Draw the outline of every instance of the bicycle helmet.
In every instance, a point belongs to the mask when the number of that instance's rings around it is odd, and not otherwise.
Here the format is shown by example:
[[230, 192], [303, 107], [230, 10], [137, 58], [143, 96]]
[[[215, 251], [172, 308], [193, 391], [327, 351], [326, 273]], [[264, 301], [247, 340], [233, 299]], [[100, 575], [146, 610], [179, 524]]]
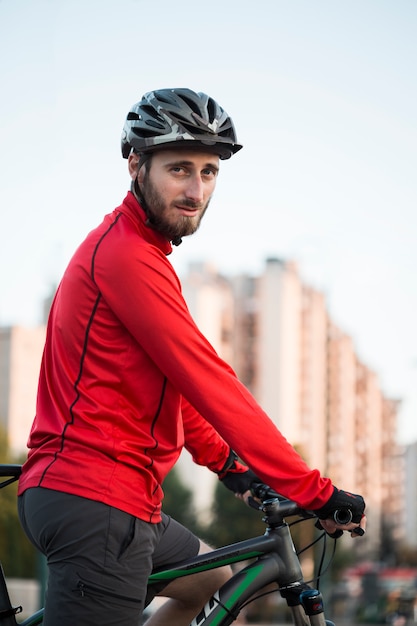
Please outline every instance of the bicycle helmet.
[[140, 102], [134, 104], [128, 114], [122, 133], [121, 147], [123, 157], [127, 158], [132, 151], [143, 154], [149, 153], [162, 148], [173, 147], [200, 147], [219, 155], [221, 159], [228, 159], [242, 147], [237, 141], [234, 125], [231, 119], [215, 100], [203, 93], [198, 93], [186, 88], [154, 90], [145, 94]]

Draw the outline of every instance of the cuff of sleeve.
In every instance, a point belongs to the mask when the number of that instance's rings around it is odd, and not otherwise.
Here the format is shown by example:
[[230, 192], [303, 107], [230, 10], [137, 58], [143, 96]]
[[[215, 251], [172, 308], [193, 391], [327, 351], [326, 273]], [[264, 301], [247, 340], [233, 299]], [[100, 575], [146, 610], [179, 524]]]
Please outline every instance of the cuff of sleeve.
[[238, 457], [234, 451], [230, 448], [228, 457], [227, 457], [226, 461], [223, 466], [220, 470], [216, 472], [220, 477], [220, 475], [225, 473], [232, 468], [237, 460]]

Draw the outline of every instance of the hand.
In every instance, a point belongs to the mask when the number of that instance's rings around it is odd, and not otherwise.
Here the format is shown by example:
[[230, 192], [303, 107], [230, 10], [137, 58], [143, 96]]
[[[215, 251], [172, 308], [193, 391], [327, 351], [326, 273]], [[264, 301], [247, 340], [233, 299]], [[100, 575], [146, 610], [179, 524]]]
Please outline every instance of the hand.
[[219, 478], [227, 488], [231, 490], [238, 497], [245, 500], [250, 496], [250, 489], [253, 482], [262, 482], [250, 469], [237, 461], [234, 461], [231, 467], [218, 476]]
[[[319, 519], [319, 524], [330, 536], [338, 536], [344, 531], [350, 531], [353, 538], [364, 534], [366, 526], [366, 518], [364, 514], [365, 507], [365, 503], [362, 496], [343, 491], [334, 487], [334, 492], [325, 505], [319, 509], [314, 511], [317, 515]], [[346, 523], [342, 523], [345, 516], [351, 519], [346, 519]]]
[[353, 538], [357, 538], [365, 534], [366, 528], [366, 517], [367, 516], [363, 515], [359, 524], [351, 522], [345, 525], [339, 524], [330, 519], [320, 519], [319, 524], [325, 531], [328, 534], [335, 537], [340, 536], [341, 532], [338, 531], [350, 531], [351, 537]]

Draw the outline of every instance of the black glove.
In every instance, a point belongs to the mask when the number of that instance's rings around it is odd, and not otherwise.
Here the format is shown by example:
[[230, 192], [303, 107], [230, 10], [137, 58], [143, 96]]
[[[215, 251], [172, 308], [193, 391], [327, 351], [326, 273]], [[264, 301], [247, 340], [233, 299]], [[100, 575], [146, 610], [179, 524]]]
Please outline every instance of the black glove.
[[254, 482], [263, 483], [248, 467], [245, 472], [239, 468], [244, 467], [240, 463], [236, 464], [235, 468], [231, 468], [224, 473], [223, 477], [219, 477], [223, 484], [234, 493], [243, 494], [249, 490]]
[[237, 494], [243, 494], [249, 490], [254, 482], [261, 483], [263, 482], [246, 466], [239, 462], [236, 454], [231, 450], [227, 461], [223, 469], [219, 474], [219, 478], [228, 489]]
[[354, 494], [340, 490], [334, 487], [334, 492], [326, 504], [322, 507], [314, 511], [317, 515], [319, 519], [332, 519], [340, 524], [347, 524], [351, 522], [359, 524], [364, 513], [365, 507], [364, 499], [360, 495]]

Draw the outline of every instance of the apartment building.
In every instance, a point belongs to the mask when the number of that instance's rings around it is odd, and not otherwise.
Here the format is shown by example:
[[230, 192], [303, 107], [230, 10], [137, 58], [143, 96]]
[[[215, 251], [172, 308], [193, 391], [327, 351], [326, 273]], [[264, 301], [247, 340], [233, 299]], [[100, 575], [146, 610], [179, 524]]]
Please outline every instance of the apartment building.
[[0, 425], [8, 435], [9, 446], [12, 454], [20, 454], [26, 452], [26, 444], [30, 428], [35, 414], [35, 410], [38, 376], [45, 337], [45, 327], [26, 328], [17, 326], [0, 328]]
[[[323, 294], [303, 282], [295, 263], [275, 258], [267, 259], [264, 270], [258, 278], [241, 276], [219, 283], [222, 293], [233, 292], [233, 298], [226, 296], [234, 310], [232, 316], [217, 316], [221, 336], [230, 338], [232, 342], [225, 353], [219, 343], [219, 352], [233, 367], [289, 441], [297, 448], [309, 464], [332, 478], [335, 484], [364, 495], [369, 505], [369, 532], [363, 548], [370, 557], [379, 557], [379, 550], [388, 528], [392, 538], [399, 541], [404, 535], [404, 465], [401, 451], [396, 443], [397, 401], [385, 397], [379, 386], [378, 377], [358, 357], [352, 339], [330, 319]], [[216, 283], [214, 269], [200, 266], [198, 280], [201, 285], [210, 284], [210, 292], [206, 287], [199, 289], [193, 272], [184, 279], [186, 299], [192, 282], [192, 300], [191, 311], [203, 332], [210, 333], [210, 327], [198, 313], [197, 301], [201, 310], [206, 308]], [[230, 320], [235, 320], [230, 333]], [[193, 479], [188, 471], [190, 486]]]
[[401, 451], [396, 442], [396, 429], [398, 401], [385, 397], [380, 387], [377, 375], [358, 358], [351, 338], [338, 328], [329, 316], [323, 294], [303, 282], [294, 263], [270, 258], [259, 280], [258, 355], [257, 369], [260, 383], [256, 391], [258, 399], [281, 430], [297, 448], [311, 466], [318, 468], [332, 479], [335, 484], [364, 495], [369, 507], [369, 531], [365, 549], [369, 556], [383, 558], [379, 551], [383, 539], [400, 540], [404, 533], [404, 515], [399, 513], [404, 510], [404, 469]]
[[405, 509], [404, 530], [405, 528], [404, 543], [417, 549], [417, 441], [414, 444], [407, 446], [405, 453], [405, 474], [406, 478], [405, 483]]
[[[406, 456], [396, 443], [398, 401], [384, 396], [375, 373], [359, 360], [351, 338], [338, 327], [328, 314], [324, 295], [303, 281], [295, 263], [275, 258], [266, 259], [264, 271], [257, 277], [244, 275], [228, 278], [219, 275], [214, 267], [204, 264], [193, 264], [182, 281], [184, 297], [197, 324], [220, 355], [230, 364], [290, 442], [294, 444], [309, 464], [332, 478], [334, 483], [352, 491], [364, 494], [369, 506], [369, 531], [365, 546], [371, 557], [376, 555], [387, 530], [397, 542], [411, 537], [417, 546], [417, 513], [410, 504], [405, 515], [404, 491], [415, 493], [417, 448], [411, 447]], [[16, 327], [0, 329], [0, 423], [8, 432], [13, 452], [24, 451], [34, 412], [38, 374], [45, 333], [44, 326], [32, 329]], [[194, 465], [188, 454], [183, 453], [179, 466], [182, 478], [194, 491], [197, 509], [207, 516], [217, 478], [209, 472]], [[406, 461], [407, 465], [407, 484], [404, 475]]]
[[[182, 284], [183, 294], [191, 314], [205, 336], [217, 352], [229, 363], [233, 363], [234, 309], [235, 311], [233, 294], [229, 280], [219, 275], [214, 266], [202, 263], [194, 263], [189, 266], [188, 274]], [[210, 515], [210, 509], [216, 485], [218, 481], [217, 477], [205, 467], [201, 467], [194, 464], [188, 452], [184, 450], [177, 466], [182, 481], [192, 490], [197, 513], [201, 519], [207, 521]]]
[[259, 402], [289, 441], [295, 445], [309, 464], [323, 472], [326, 468], [326, 397], [327, 369], [326, 356], [327, 314], [323, 295], [302, 283], [296, 264], [276, 259], [267, 259], [264, 271], [258, 279], [257, 359], [256, 363], [257, 383], [254, 392]]
[[301, 423], [301, 379], [299, 370], [301, 358], [301, 327], [300, 314], [302, 302], [302, 293], [295, 265], [291, 263], [287, 265], [277, 259], [268, 259], [265, 270], [258, 280], [257, 358], [256, 362], [257, 376], [257, 383], [254, 393], [262, 407], [289, 440], [300, 445]]

